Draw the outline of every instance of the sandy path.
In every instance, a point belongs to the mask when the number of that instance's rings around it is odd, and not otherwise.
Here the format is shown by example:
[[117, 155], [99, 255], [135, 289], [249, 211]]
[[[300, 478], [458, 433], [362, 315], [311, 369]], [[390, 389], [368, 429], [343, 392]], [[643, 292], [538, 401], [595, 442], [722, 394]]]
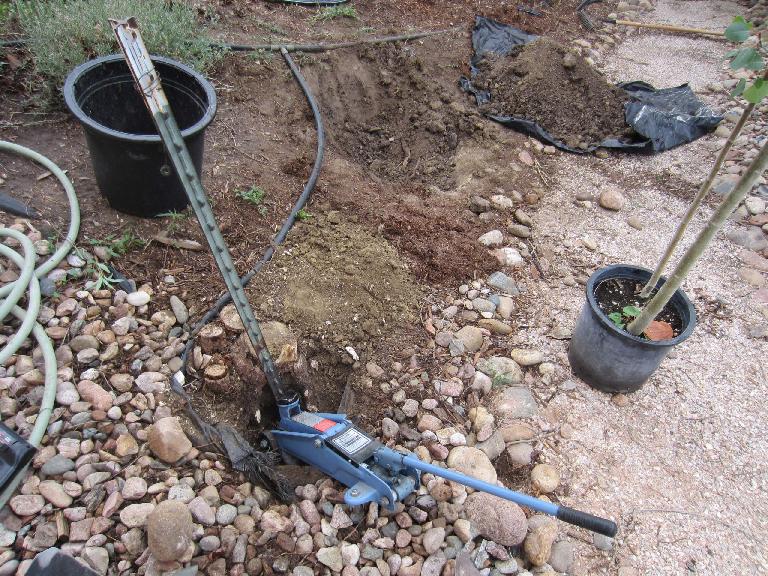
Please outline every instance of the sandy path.
[[[622, 529], [611, 551], [601, 551], [585, 543], [578, 546], [575, 574], [768, 574], [768, 442], [764, 432], [768, 417], [768, 377], [762, 365], [768, 351], [768, 342], [747, 338], [745, 326], [761, 321], [761, 313], [749, 295], [751, 290], [737, 276], [739, 248], [720, 235], [684, 286], [702, 312], [706, 298], [721, 298], [734, 312], [732, 319], [717, 319], [705, 313], [691, 338], [670, 356], [648, 384], [623, 406], [578, 381], [575, 389], [561, 383], [549, 405], [549, 420], [570, 425], [557, 446], [551, 444], [543, 456], [570, 472], [568, 504], [617, 518]], [[564, 155], [558, 163], [557, 182], [535, 217], [540, 243], [554, 251], [554, 269], [575, 275], [607, 264], [625, 262], [652, 267], [687, 204], [660, 188], [666, 169], [693, 183], [704, 178], [713, 154], [710, 150], [713, 136], [656, 157], [613, 156], [604, 162]], [[643, 79], [657, 86], [672, 86], [688, 81], [697, 89], [721, 78], [726, 42], [645, 32], [629, 36], [606, 61], [604, 68], [612, 80]], [[722, 29], [741, 8], [730, 2], [660, 0], [652, 20]], [[542, 309], [536, 313], [572, 328], [583, 300], [583, 287], [569, 287], [555, 279], [543, 287]], [[575, 192], [589, 190], [596, 194], [612, 182], [618, 172], [629, 204], [619, 213], [574, 204]], [[532, 335], [529, 343], [542, 345], [562, 359], [567, 346], [543, 335]], [[647, 222], [642, 232], [630, 227], [625, 220], [634, 213]], [[597, 251], [589, 251], [581, 242], [585, 236], [597, 242]], [[637, 175], [635, 187], [625, 187]], [[578, 538], [589, 538], [571, 531]]]

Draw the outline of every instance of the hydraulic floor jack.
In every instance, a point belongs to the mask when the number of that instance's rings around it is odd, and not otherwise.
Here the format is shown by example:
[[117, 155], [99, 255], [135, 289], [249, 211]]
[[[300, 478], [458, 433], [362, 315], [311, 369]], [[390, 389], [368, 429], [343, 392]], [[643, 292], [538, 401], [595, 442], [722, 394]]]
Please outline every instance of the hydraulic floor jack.
[[268, 383], [277, 401], [280, 419], [279, 428], [272, 433], [281, 451], [319, 469], [348, 487], [345, 493], [345, 502], [352, 506], [379, 501], [391, 509], [419, 487], [421, 473], [426, 472], [502, 498], [555, 517], [564, 521], [612, 537], [618, 529], [612, 521], [500, 487], [454, 471], [426, 463], [411, 454], [398, 452], [384, 445], [355, 426], [345, 415], [303, 412], [297, 394], [284, 385], [277, 371], [231, 258], [165, 95], [158, 75], [147, 52], [134, 19], [111, 22], [132, 74], [157, 127], [162, 141], [187, 194], [247, 333], [256, 351]]

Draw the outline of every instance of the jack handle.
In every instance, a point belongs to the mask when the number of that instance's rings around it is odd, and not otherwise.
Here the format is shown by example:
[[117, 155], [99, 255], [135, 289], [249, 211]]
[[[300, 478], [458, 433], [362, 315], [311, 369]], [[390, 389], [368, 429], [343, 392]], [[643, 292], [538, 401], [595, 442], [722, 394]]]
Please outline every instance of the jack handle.
[[490, 494], [532, 509], [555, 517], [563, 521], [609, 537], [615, 537], [618, 527], [613, 521], [550, 502], [485, 482], [481, 480], [455, 472], [451, 470], [428, 464], [413, 456], [398, 453], [403, 466], [414, 468], [423, 472], [427, 472], [461, 484]]

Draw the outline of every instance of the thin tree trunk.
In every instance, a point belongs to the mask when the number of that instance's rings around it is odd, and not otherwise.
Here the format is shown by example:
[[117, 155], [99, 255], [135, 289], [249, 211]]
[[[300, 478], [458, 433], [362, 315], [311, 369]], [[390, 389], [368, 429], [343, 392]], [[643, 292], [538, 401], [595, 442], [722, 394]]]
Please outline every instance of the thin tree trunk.
[[651, 277], [640, 294], [640, 298], [645, 299], [649, 297], [662, 275], [692, 219], [702, 202], [707, 195], [725, 160], [728, 153], [756, 105], [750, 103], [745, 109], [730, 134], [725, 144], [717, 158], [707, 178], [700, 188], [685, 214], [667, 247], [665, 252]]
[[669, 301], [703, 253], [716, 234], [720, 230], [727, 219], [749, 193], [762, 174], [768, 167], [768, 143], [766, 143], [741, 177], [734, 188], [724, 199], [709, 220], [705, 228], [699, 233], [694, 242], [685, 253], [667, 280], [654, 297], [649, 301], [635, 320], [628, 325], [627, 329], [631, 334], [638, 335], [642, 333]]

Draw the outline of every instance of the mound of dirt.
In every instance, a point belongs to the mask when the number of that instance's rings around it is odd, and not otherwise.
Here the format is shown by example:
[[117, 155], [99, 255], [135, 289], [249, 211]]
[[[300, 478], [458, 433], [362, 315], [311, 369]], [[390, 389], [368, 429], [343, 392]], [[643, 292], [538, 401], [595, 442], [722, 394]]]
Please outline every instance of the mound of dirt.
[[429, 69], [411, 47], [389, 44], [361, 48], [354, 56], [329, 55], [314, 69], [307, 69], [307, 76], [313, 76], [319, 88], [317, 92], [330, 141], [334, 147], [341, 150], [352, 160], [363, 163], [376, 178], [397, 182], [409, 181], [438, 186], [445, 189], [453, 188], [453, 155], [461, 139], [477, 135], [482, 138], [484, 123], [476, 112], [468, 113], [451, 105], [449, 90], [456, 90], [456, 86], [445, 86], [431, 76]]
[[311, 367], [308, 381], [298, 383], [305, 388], [307, 403], [325, 411], [336, 411], [354, 361], [353, 357], [346, 349], [350, 346], [363, 362], [372, 360], [385, 364], [391, 362], [393, 350], [400, 350], [406, 334], [412, 332], [419, 322], [418, 311], [423, 294], [394, 248], [385, 239], [372, 235], [351, 221], [344, 220], [338, 212], [331, 211], [295, 225], [287, 243], [266, 267], [257, 280], [249, 285], [252, 302], [259, 303], [259, 319], [277, 319], [288, 324], [299, 338], [299, 352], [305, 356]]
[[625, 124], [623, 104], [628, 98], [622, 90], [608, 83], [603, 76], [582, 58], [554, 41], [543, 38], [519, 48], [517, 52], [505, 57], [488, 55], [478, 64], [479, 72], [473, 82], [477, 88], [490, 91], [492, 100], [481, 108], [487, 114], [519, 116], [536, 122], [556, 138], [573, 147], [587, 148], [604, 140], [631, 134], [633, 130]]

